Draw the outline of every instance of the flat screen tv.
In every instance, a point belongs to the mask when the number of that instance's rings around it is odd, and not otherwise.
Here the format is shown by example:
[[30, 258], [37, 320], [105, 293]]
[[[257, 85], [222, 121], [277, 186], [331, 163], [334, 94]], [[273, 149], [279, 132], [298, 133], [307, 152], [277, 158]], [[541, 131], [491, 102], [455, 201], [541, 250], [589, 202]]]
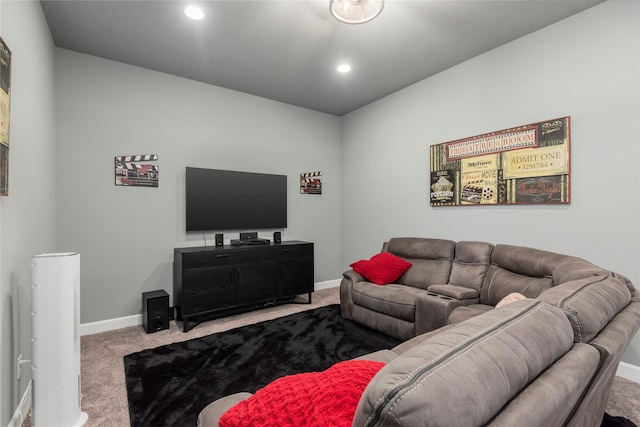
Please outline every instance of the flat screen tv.
[[287, 227], [287, 176], [247, 172], [186, 167], [186, 231], [240, 230], [255, 229], [278, 229]]

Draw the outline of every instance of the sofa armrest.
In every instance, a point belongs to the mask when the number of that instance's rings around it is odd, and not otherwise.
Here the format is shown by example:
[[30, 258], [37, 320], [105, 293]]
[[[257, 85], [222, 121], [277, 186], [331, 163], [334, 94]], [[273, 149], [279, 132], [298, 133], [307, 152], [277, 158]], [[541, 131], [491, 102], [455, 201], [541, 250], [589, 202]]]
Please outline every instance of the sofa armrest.
[[356, 283], [362, 281], [366, 281], [366, 279], [361, 275], [353, 270], [348, 270], [343, 273], [343, 277], [349, 280], [353, 283]]
[[438, 328], [428, 332], [417, 335], [410, 339], [399, 344], [391, 349], [391, 351], [398, 355], [403, 353], [421, 343], [435, 335], [447, 330], [455, 326], [455, 324], [448, 324], [448, 325]]
[[626, 285], [629, 290], [632, 297], [636, 296], [635, 295], [635, 288], [633, 284], [630, 279], [629, 279], [625, 276], [619, 273], [613, 272], [611, 272], [612, 277], [613, 277], [619, 280]]
[[450, 296], [435, 293], [435, 292], [428, 291], [421, 294], [416, 297], [415, 325], [415, 335], [419, 335], [447, 325], [449, 316], [452, 310], [457, 307], [465, 305], [478, 304], [480, 298], [457, 299]]
[[449, 284], [442, 285], [431, 285], [428, 289], [428, 291], [437, 294], [446, 296], [451, 297], [458, 300], [475, 299], [479, 298], [479, 294], [478, 290], [462, 286]]
[[601, 362], [595, 377], [580, 402], [570, 423], [564, 425], [568, 427], [573, 427], [589, 425], [590, 421], [599, 416], [605, 410], [611, 382], [616, 374], [622, 355], [640, 328], [640, 301], [632, 299], [630, 304], [618, 313], [606, 326], [589, 344], [599, 351]]
[[352, 299], [353, 285], [358, 282], [365, 281], [364, 277], [353, 270], [348, 270], [343, 273], [343, 277], [340, 284], [340, 301], [341, 315], [346, 319], [353, 320], [353, 308], [354, 304]]
[[387, 349], [383, 349], [354, 358], [353, 360], [367, 360], [376, 361], [380, 362], [387, 363], [396, 358], [398, 355], [397, 353], [391, 350]]
[[242, 401], [247, 399], [253, 395], [253, 394], [245, 392], [241, 392], [235, 394], [229, 395], [214, 401], [204, 408], [199, 414], [197, 420], [197, 427], [219, 427], [219, 421], [223, 414]]

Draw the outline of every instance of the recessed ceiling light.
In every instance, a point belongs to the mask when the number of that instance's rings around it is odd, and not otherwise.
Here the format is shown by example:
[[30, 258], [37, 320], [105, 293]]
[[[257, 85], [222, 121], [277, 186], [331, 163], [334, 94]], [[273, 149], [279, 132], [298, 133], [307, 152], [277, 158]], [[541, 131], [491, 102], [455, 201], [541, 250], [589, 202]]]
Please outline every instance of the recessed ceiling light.
[[187, 6], [184, 11], [187, 16], [192, 19], [197, 20], [202, 20], [204, 17], [204, 13], [201, 8], [200, 8], [196, 6]]
[[341, 73], [346, 73], [350, 71], [351, 71], [351, 66], [347, 64], [342, 64], [337, 67], [337, 71]]

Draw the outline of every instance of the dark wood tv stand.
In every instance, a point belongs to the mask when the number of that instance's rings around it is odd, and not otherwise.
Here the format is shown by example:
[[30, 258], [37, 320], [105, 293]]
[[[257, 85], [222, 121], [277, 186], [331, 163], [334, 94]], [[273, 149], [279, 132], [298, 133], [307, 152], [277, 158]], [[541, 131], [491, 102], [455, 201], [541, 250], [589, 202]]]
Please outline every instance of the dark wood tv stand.
[[173, 303], [176, 309], [176, 319], [183, 321], [183, 332], [190, 331], [190, 321], [199, 321], [257, 309], [271, 305], [293, 302], [296, 296], [307, 293], [310, 305], [314, 286], [314, 270], [313, 243], [298, 241], [285, 241], [278, 244], [259, 245], [174, 248]]

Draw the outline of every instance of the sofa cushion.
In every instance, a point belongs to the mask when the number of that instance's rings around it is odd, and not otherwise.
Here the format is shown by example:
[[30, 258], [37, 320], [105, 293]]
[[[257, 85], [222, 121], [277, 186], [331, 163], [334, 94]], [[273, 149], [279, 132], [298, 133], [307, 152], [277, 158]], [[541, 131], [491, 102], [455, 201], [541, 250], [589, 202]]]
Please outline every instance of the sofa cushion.
[[369, 281], [381, 285], [387, 284], [395, 281], [410, 268], [412, 264], [397, 256], [387, 252], [383, 252], [373, 256], [368, 260], [360, 260], [350, 264], [350, 267]]
[[373, 379], [366, 388], [358, 405], [353, 426], [376, 426], [423, 425], [427, 419], [430, 425], [444, 425], [461, 427], [485, 425], [517, 394], [573, 346], [573, 332], [569, 322], [561, 310], [539, 301], [527, 299], [509, 304], [447, 329], [418, 344], [387, 364]]
[[338, 363], [324, 371], [298, 374], [279, 378], [258, 391], [252, 396], [233, 407], [220, 417], [219, 427], [262, 426], [295, 427], [304, 425], [317, 426], [329, 425], [339, 427], [350, 427], [357, 404], [364, 389], [374, 375], [383, 367], [385, 363], [369, 360], [352, 360]]
[[557, 285], [568, 281], [590, 277], [606, 275], [607, 271], [589, 262], [579, 258], [571, 256], [566, 256], [568, 257], [555, 267], [552, 274], [554, 282]]
[[353, 283], [352, 298], [355, 305], [361, 306], [378, 313], [383, 313], [393, 317], [413, 322], [415, 318], [415, 306], [416, 294], [424, 291], [420, 289], [397, 284], [389, 284], [385, 286], [379, 286], [366, 282]]
[[517, 246], [498, 244], [493, 249], [491, 256], [491, 263], [504, 269], [523, 275], [533, 277], [548, 277], [552, 275], [556, 266], [569, 258], [569, 256], [528, 247]]
[[540, 277], [529, 276], [510, 271], [494, 265], [491, 265], [488, 270], [486, 276], [480, 295], [480, 303], [494, 306], [502, 299], [511, 293], [517, 292], [522, 294], [529, 298], [535, 298], [543, 291], [553, 286], [552, 276]]
[[482, 304], [469, 304], [471, 305], [461, 306], [457, 307], [452, 310], [448, 317], [448, 323], [453, 324], [460, 323], [484, 313], [485, 313], [494, 309], [494, 306]]
[[479, 291], [484, 281], [489, 264], [493, 245], [485, 242], [465, 241], [456, 243], [454, 260], [450, 275], [449, 284], [472, 288]]
[[398, 238], [391, 238], [385, 245], [385, 250], [395, 254], [404, 258], [419, 259], [444, 259], [451, 260], [453, 259], [456, 242], [448, 240], [428, 238], [400, 237]]
[[512, 302], [518, 301], [526, 298], [523, 294], [515, 292], [507, 295], [503, 298], [494, 306], [483, 304], [469, 304], [471, 305], [457, 307], [453, 309], [448, 318], [448, 322], [451, 324], [460, 323], [474, 317], [496, 308], [498, 308]]
[[609, 322], [615, 316], [631, 302], [631, 294], [625, 283], [611, 275], [603, 275], [566, 282], [543, 292], [537, 299], [561, 308], [566, 314], [570, 321], [574, 330], [575, 342], [590, 342]]
[[515, 292], [521, 293], [529, 298], [535, 298], [544, 290], [554, 286], [553, 271], [558, 265], [568, 259], [569, 256], [532, 248], [507, 245], [496, 245], [493, 249], [491, 255], [491, 264], [488, 270], [481, 290], [480, 303], [494, 306], [503, 298], [510, 293]]
[[423, 238], [392, 238], [383, 245], [383, 252], [389, 252], [401, 257], [413, 264], [411, 268], [396, 281], [403, 284], [424, 289], [433, 284], [443, 284], [448, 283], [454, 256], [455, 246], [455, 242], [447, 240]]
[[373, 329], [402, 341], [412, 338], [416, 333], [415, 322], [395, 317], [385, 313], [377, 312], [359, 305], [354, 304], [352, 314], [352, 320]]

